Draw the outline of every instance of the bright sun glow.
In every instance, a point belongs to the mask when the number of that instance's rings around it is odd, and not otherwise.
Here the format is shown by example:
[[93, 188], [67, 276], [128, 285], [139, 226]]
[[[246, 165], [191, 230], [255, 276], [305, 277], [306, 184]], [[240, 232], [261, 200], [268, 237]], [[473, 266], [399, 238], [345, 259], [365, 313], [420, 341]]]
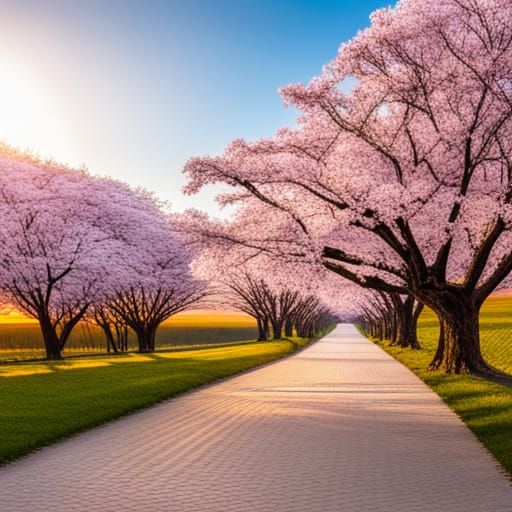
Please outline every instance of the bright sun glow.
[[39, 153], [45, 157], [54, 156], [58, 161], [66, 160], [71, 153], [68, 133], [60, 119], [57, 107], [52, 99], [36, 82], [30, 74], [25, 72], [10, 59], [0, 57], [0, 139], [20, 149], [29, 149]]

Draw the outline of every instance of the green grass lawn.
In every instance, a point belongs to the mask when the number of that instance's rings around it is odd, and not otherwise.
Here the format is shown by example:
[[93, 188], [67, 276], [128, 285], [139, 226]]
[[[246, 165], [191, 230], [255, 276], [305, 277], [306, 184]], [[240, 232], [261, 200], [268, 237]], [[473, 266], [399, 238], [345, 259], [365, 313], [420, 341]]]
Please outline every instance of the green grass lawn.
[[286, 355], [307, 344], [309, 340], [294, 338], [275, 342], [256, 342], [210, 348], [202, 348], [161, 351], [150, 355], [133, 353], [113, 356], [79, 357], [57, 362], [23, 362], [0, 365], [0, 464], [62, 438], [116, 418], [135, 410], [148, 406], [195, 387], [273, 360]]
[[[431, 387], [461, 418], [501, 463], [512, 476], [512, 388], [467, 375], [447, 375], [439, 371], [427, 371], [426, 369], [434, 354], [438, 335], [438, 325], [436, 317], [432, 312], [427, 310], [421, 316], [418, 328], [419, 339], [423, 349], [416, 351], [389, 346], [387, 342], [378, 343], [381, 347], [409, 368]], [[480, 316], [482, 350], [485, 357], [492, 365], [504, 371], [512, 373], [512, 298], [490, 298], [484, 305]]]

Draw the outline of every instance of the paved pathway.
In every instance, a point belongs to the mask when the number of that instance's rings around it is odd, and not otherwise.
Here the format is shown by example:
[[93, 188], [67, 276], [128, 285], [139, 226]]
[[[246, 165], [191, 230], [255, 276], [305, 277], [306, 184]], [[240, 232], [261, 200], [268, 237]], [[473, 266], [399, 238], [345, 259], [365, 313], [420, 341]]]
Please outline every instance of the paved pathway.
[[332, 334], [297, 355], [255, 371], [177, 398], [38, 452], [0, 470], [0, 510], [7, 512], [96, 512], [216, 511], [287, 512], [402, 512], [488, 512], [512, 511], [512, 489], [492, 458], [451, 411], [422, 382], [383, 351], [360, 336], [352, 326], [340, 325]]

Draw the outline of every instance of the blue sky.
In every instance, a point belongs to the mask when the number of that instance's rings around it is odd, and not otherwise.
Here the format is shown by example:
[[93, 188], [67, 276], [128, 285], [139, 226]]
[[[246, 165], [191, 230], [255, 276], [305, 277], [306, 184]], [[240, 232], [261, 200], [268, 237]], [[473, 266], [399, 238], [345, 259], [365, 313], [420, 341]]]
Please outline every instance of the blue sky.
[[0, 104], [0, 136], [9, 142], [74, 165], [85, 164], [93, 173], [106, 174], [152, 190], [179, 210], [192, 206], [217, 214], [210, 190], [194, 198], [181, 195], [183, 164], [190, 156], [219, 153], [232, 138], [243, 137], [251, 139], [272, 134], [277, 127], [293, 122], [294, 111], [283, 109], [277, 90], [280, 86], [297, 81], [308, 81], [334, 56], [340, 43], [368, 25], [368, 16], [376, 8], [389, 5], [389, 1], [238, 0], [138, 1], [90, 1], [0, 0], [0, 29], [2, 36], [0, 55]]

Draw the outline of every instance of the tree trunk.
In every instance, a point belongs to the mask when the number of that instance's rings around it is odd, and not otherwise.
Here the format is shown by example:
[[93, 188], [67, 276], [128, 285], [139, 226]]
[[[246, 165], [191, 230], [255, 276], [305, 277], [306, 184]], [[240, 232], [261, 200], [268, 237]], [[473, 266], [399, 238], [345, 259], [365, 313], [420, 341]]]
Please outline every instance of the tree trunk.
[[385, 334], [385, 323], [384, 319], [379, 317], [380, 318], [375, 319], [373, 323], [374, 325], [374, 337], [378, 339], [378, 340], [382, 340], [384, 338]]
[[441, 319], [439, 319], [439, 334], [437, 347], [436, 352], [428, 368], [431, 370], [435, 370], [440, 368], [443, 362], [445, 342], [445, 334], [444, 336], [445, 330], [444, 321]]
[[403, 348], [420, 349], [420, 345], [417, 336], [417, 322], [419, 317], [419, 313], [416, 315], [414, 310], [415, 300], [413, 296], [409, 295], [403, 303], [400, 319], [399, 345]]
[[480, 305], [476, 301], [472, 293], [454, 293], [449, 291], [439, 296], [433, 303], [432, 307], [439, 317], [440, 323], [440, 344], [430, 367], [437, 368], [442, 368], [448, 373], [470, 373], [489, 376], [501, 374], [498, 370], [494, 369], [486, 363], [481, 353], [479, 331], [479, 315]]
[[273, 340], [281, 340], [282, 338], [282, 321], [272, 322]]
[[268, 337], [267, 338], [267, 333], [265, 329], [265, 324], [263, 319], [259, 317], [257, 319], [258, 333], [258, 337], [257, 341], [267, 341]]
[[293, 337], [293, 320], [290, 318], [288, 318], [285, 322], [285, 337], [289, 338], [292, 337]]
[[108, 354], [109, 353], [110, 353], [112, 349], [116, 354], [118, 352], [118, 348], [116, 345], [112, 331], [109, 324], [107, 323], [101, 323], [101, 328], [103, 329], [106, 341], [106, 346]]
[[39, 319], [41, 331], [43, 337], [46, 353], [46, 358], [52, 360], [58, 360], [62, 359], [61, 349], [61, 345], [60, 340], [55, 328], [52, 323], [50, 319], [45, 315], [40, 315]]
[[387, 313], [382, 315], [377, 321], [379, 325], [379, 335], [381, 340], [386, 339], [395, 339], [396, 335], [394, 328], [394, 322], [391, 314]]
[[308, 337], [307, 336], [307, 317], [302, 317], [298, 323], [297, 322], [296, 327], [297, 335], [302, 338]]
[[128, 329], [126, 325], [120, 325], [117, 321], [114, 325], [116, 336], [115, 341], [115, 345], [118, 351], [127, 351], [127, 340], [128, 334], [127, 329]]
[[156, 336], [158, 325], [153, 327], [152, 328], [150, 340], [150, 344], [151, 352], [154, 352], [156, 349]]
[[143, 325], [145, 326], [140, 326], [136, 329], [134, 329], [136, 333], [138, 342], [138, 351], [141, 353], [150, 353], [155, 351], [155, 342], [157, 326], [147, 325]]
[[393, 302], [393, 307], [395, 314], [395, 323], [394, 336], [391, 343], [394, 346], [398, 346], [405, 348], [419, 349], [420, 347], [417, 337], [417, 321], [419, 314], [416, 317], [414, 309], [415, 300], [413, 295], [409, 294], [403, 301], [396, 293], [392, 298]]
[[75, 314], [67, 319], [67, 321], [61, 323], [61, 328], [59, 336], [60, 347], [62, 351], [66, 343], [69, 338], [72, 331], [78, 323], [84, 316], [89, 306], [86, 304]]
[[126, 325], [122, 327], [121, 333], [122, 339], [121, 337], [122, 343], [122, 350], [126, 352], [127, 350], [128, 352], [128, 326]]
[[314, 338], [316, 335], [315, 321], [313, 320], [311, 320], [308, 324], [306, 332], [306, 337], [309, 338]]
[[399, 345], [400, 336], [399, 325], [400, 327], [399, 316], [398, 307], [395, 306], [390, 316], [391, 332], [391, 345]]
[[450, 320], [445, 322], [445, 345], [443, 353], [443, 364], [447, 373], [462, 373], [467, 372], [478, 373], [486, 371], [487, 366], [481, 354], [480, 347], [478, 310], [473, 309], [466, 312], [460, 311], [458, 315], [450, 316]]
[[265, 340], [268, 340], [270, 336], [270, 331], [269, 322], [268, 318], [264, 318], [263, 323], [263, 328], [264, 336]]

